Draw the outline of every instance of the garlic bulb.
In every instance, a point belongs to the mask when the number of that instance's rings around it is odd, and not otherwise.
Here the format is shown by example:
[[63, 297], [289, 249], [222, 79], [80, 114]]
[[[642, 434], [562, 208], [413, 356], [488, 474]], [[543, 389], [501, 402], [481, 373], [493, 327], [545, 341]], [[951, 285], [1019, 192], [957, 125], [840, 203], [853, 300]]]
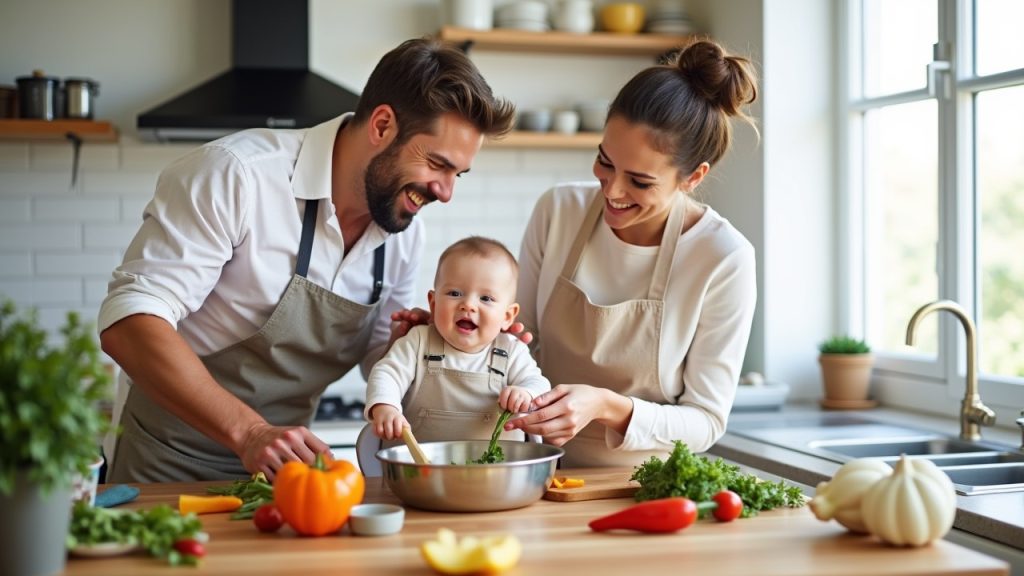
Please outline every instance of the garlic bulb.
[[862, 504], [863, 520], [870, 532], [889, 544], [905, 546], [921, 546], [943, 537], [952, 527], [956, 510], [956, 494], [952, 483], [948, 476], [930, 461], [922, 459], [909, 459], [904, 455], [896, 465], [893, 474], [879, 481], [865, 494]]
[[880, 460], [868, 458], [863, 458], [848, 462], [838, 469], [831, 481], [818, 483], [814, 497], [810, 502], [810, 508], [818, 519], [824, 521], [834, 519], [852, 532], [869, 532], [862, 519], [861, 506], [863, 496], [874, 484], [892, 473], [892, 468]]

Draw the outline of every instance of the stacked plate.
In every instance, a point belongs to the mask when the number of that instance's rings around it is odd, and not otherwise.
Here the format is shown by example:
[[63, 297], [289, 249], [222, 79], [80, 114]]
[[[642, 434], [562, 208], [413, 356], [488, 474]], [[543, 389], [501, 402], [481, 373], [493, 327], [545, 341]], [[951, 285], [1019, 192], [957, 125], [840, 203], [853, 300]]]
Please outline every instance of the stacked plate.
[[548, 4], [539, 0], [517, 0], [500, 7], [496, 12], [495, 25], [499, 28], [544, 32], [550, 29], [548, 21]]
[[648, 18], [646, 31], [653, 34], [678, 35], [692, 34], [695, 30], [680, 0], [661, 0], [654, 5]]

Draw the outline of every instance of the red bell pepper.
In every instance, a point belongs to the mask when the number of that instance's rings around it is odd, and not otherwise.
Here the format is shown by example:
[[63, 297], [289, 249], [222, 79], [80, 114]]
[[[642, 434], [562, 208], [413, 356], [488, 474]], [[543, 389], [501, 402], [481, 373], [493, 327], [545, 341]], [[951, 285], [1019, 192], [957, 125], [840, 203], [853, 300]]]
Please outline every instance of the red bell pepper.
[[588, 526], [595, 531], [603, 531], [619, 529], [632, 530], [651, 533], [666, 533], [673, 532], [686, 528], [696, 521], [700, 511], [711, 510], [717, 520], [727, 522], [739, 517], [743, 506], [742, 499], [732, 491], [724, 490], [714, 495], [712, 501], [695, 504], [692, 500], [682, 497], [674, 497], [647, 501], [629, 507], [620, 511], [591, 521]]
[[673, 497], [642, 502], [620, 511], [591, 521], [588, 525], [593, 531], [602, 531], [619, 529], [634, 530], [653, 533], [666, 533], [678, 531], [690, 525], [697, 519], [698, 513], [697, 507], [692, 500], [682, 497]]

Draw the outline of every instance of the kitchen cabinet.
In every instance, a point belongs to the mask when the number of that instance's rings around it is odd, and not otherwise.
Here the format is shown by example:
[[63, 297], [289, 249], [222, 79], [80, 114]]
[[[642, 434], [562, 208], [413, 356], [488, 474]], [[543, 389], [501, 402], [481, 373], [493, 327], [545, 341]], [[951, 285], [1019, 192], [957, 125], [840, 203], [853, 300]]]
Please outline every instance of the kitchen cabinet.
[[[554, 31], [548, 32], [537, 32], [506, 29], [476, 30], [446, 26], [441, 29], [438, 36], [441, 40], [466, 47], [469, 51], [482, 50], [536, 54], [564, 54], [636, 56], [649, 56], [653, 59], [688, 42], [693, 37], [650, 34], [619, 34], [604, 32], [581, 34]], [[580, 132], [570, 135], [548, 132], [515, 131], [502, 139], [488, 142], [488, 146], [503, 148], [594, 149], [601, 142], [600, 132]]]
[[[345, 527], [338, 535], [315, 538], [298, 537], [288, 526], [276, 533], [259, 533], [250, 521], [231, 521], [227, 513], [201, 516], [205, 530], [211, 537], [200, 571], [212, 574], [305, 574], [390, 575], [432, 573], [419, 553], [420, 543], [435, 537], [437, 528], [446, 527], [461, 535], [512, 533], [522, 542], [523, 554], [518, 566], [508, 574], [558, 574], [619, 575], [638, 569], [644, 574], [791, 575], [956, 575], [1006, 575], [1007, 564], [944, 540], [922, 548], [890, 547], [869, 536], [848, 534], [839, 524], [817, 521], [808, 509], [780, 509], [725, 524], [705, 519], [677, 533], [656, 535], [620, 532], [595, 533], [586, 528], [589, 520], [619, 510], [633, 503], [629, 497], [575, 502], [540, 501], [521, 509], [486, 513], [439, 513], [406, 508], [405, 525], [399, 534], [380, 537], [353, 537]], [[108, 576], [162, 574], [169, 572], [165, 564], [144, 554], [114, 558], [69, 560], [65, 575], [102, 574]], [[179, 494], [204, 494], [207, 486], [217, 483], [140, 484], [141, 496], [128, 506], [147, 508], [161, 503], [174, 504]], [[399, 503], [379, 477], [368, 478], [364, 502]], [[629, 468], [560, 470], [559, 475], [593, 479], [598, 475], [618, 474], [627, 478]]]

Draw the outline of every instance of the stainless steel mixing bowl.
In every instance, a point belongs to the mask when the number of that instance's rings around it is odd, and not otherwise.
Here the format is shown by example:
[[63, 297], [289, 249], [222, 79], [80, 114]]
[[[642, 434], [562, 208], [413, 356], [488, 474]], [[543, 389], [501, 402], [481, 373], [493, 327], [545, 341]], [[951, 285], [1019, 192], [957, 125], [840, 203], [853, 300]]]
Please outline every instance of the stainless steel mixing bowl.
[[431, 464], [416, 464], [407, 446], [397, 446], [377, 451], [376, 458], [381, 462], [383, 476], [390, 490], [407, 505], [428, 510], [450, 512], [479, 512], [503, 510], [523, 507], [531, 504], [542, 497], [554, 473], [557, 460], [565, 453], [561, 448], [539, 443], [508, 441], [498, 441], [505, 455], [505, 462], [494, 464], [465, 464], [480, 457], [488, 447], [488, 440], [471, 441], [428, 442], [420, 444]]

